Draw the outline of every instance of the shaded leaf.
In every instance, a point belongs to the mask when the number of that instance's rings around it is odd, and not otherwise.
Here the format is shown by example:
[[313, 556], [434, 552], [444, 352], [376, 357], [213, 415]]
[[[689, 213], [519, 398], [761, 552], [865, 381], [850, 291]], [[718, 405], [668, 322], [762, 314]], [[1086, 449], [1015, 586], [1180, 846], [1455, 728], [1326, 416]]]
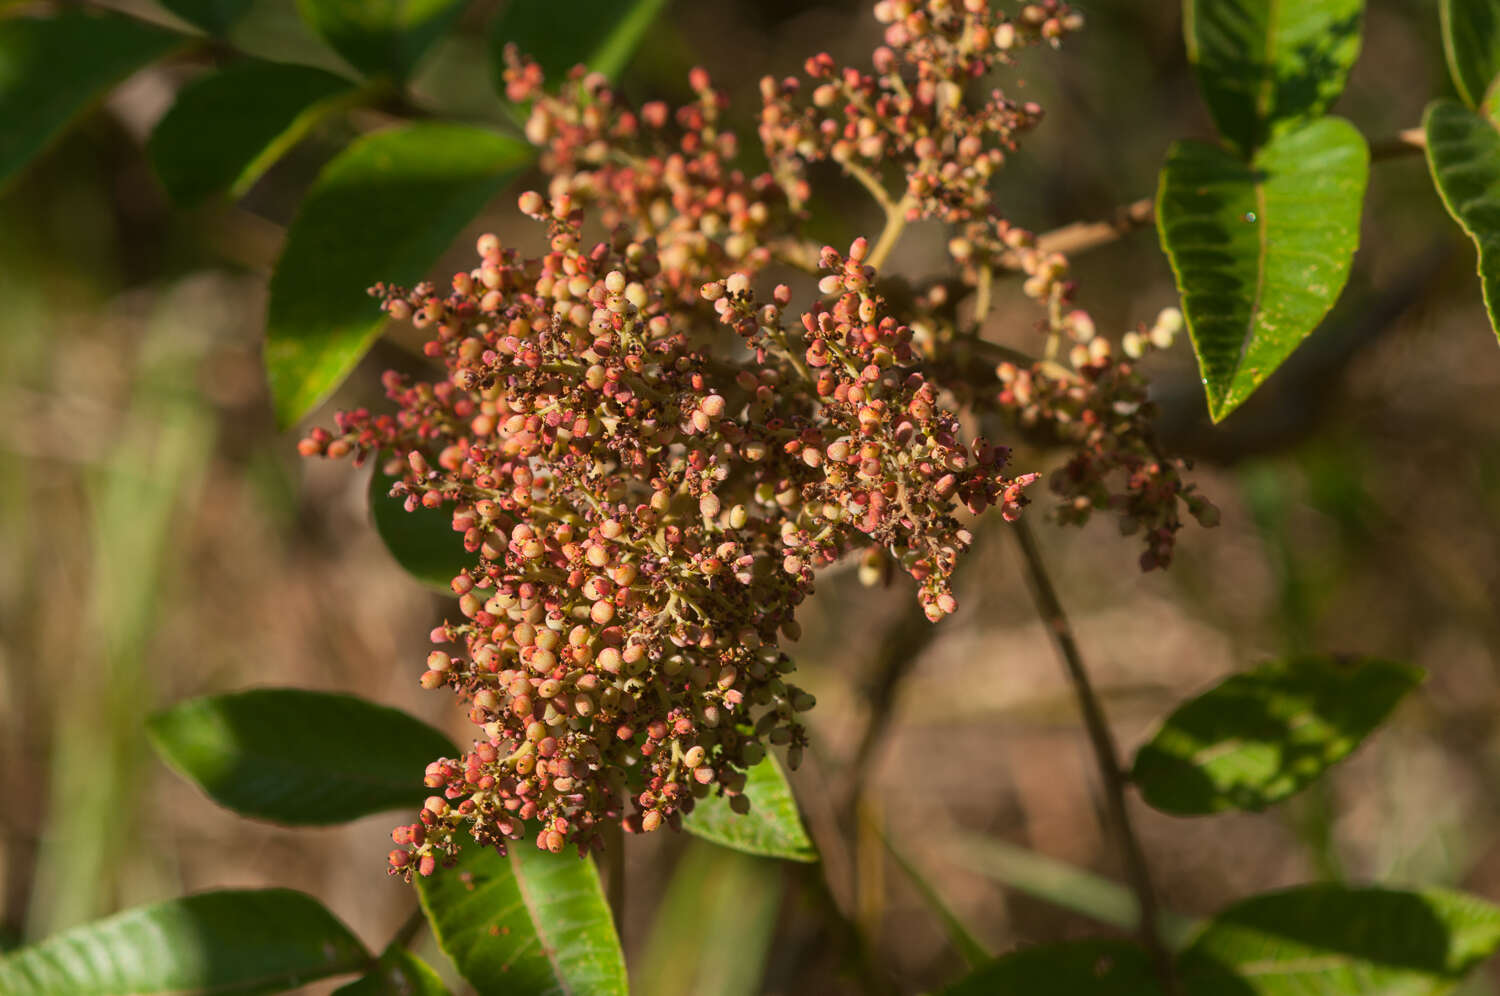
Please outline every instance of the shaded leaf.
[[728, 798], [712, 794], [696, 802], [693, 811], [683, 819], [683, 829], [710, 841], [747, 853], [804, 862], [818, 861], [817, 853], [801, 822], [793, 795], [780, 766], [770, 754], [749, 769], [744, 794], [750, 801], [752, 809], [745, 815], [736, 814], [730, 807]]
[[1244, 401], [1295, 349], [1330, 310], [1346, 282], [1359, 236], [1359, 222], [1369, 165], [1368, 149], [1360, 133], [1343, 119], [1324, 118], [1276, 138], [1247, 165], [1221, 149], [1197, 142], [1174, 143], [1162, 170], [1157, 197], [1157, 230], [1172, 265], [1214, 422], [1220, 420]]
[[1383, 721], [1399, 701], [1422, 680], [1423, 671], [1407, 665], [1366, 658], [1304, 657], [1270, 663], [1230, 678], [1175, 710], [1136, 755], [1132, 777], [1147, 802], [1157, 809], [1180, 815], [1198, 815], [1231, 809], [1260, 810], [1301, 790], [1330, 766], [1347, 756]]
[[536, 60], [553, 86], [561, 82], [572, 67], [579, 64], [613, 79], [624, 69], [651, 24], [666, 5], [667, 0], [578, 0], [565, 4], [510, 0], [491, 26], [492, 58], [497, 82], [504, 67], [503, 51], [506, 44], [515, 44], [522, 53]]
[[1480, 108], [1500, 72], [1500, 6], [1493, 0], [1440, 0], [1440, 17], [1445, 54], [1451, 78], [1456, 90], [1470, 108]]
[[649, 935], [639, 959], [633, 959], [630, 967], [634, 991], [653, 996], [758, 996], [766, 991], [764, 976], [781, 909], [785, 881], [778, 867], [767, 859], [751, 857], [702, 842], [692, 842], [674, 868], [663, 898], [656, 906]]
[[502, 858], [491, 849], [467, 842], [456, 867], [439, 869], [433, 876], [417, 879], [420, 900], [441, 948], [452, 960], [462, 975], [482, 993], [545, 994], [625, 994], [627, 986], [623, 955], [594, 864], [571, 853], [556, 855], [537, 849], [528, 839], [511, 843], [511, 854]]
[[[992, 837], [966, 833], [954, 836], [950, 853], [955, 861], [975, 872], [1042, 901], [1124, 930], [1135, 930], [1139, 922], [1139, 905], [1133, 893], [1124, 885], [1102, 877], [1086, 869]], [[1181, 944], [1194, 931], [1196, 924], [1189, 917], [1162, 909], [1158, 914], [1158, 931], [1169, 944]]]
[[1473, 897], [1443, 890], [1409, 892], [1319, 884], [1254, 897], [1228, 908], [1212, 920], [1179, 960], [1189, 996], [1300, 996], [1311, 992], [1331, 996], [1423, 996], [1446, 991], [1500, 946], [1500, 909]]
[[173, 105], [154, 130], [147, 146], [152, 163], [167, 192], [179, 203], [188, 204], [225, 190], [239, 197], [325, 115], [351, 101], [359, 91], [347, 80], [316, 68], [291, 64], [247, 61], [195, 79], [180, 91]]
[[1453, 100], [1439, 100], [1428, 106], [1423, 120], [1429, 169], [1445, 207], [1474, 242], [1478, 252], [1478, 269], [1485, 306], [1493, 329], [1500, 335], [1500, 133], [1493, 124]]
[[979, 968], [963, 979], [942, 991], [942, 996], [1034, 996], [1041, 993], [1073, 996], [1162, 996], [1150, 959], [1143, 949], [1129, 942], [1108, 940], [1086, 940], [1036, 946], [1005, 955]]
[[161, 5], [186, 21], [214, 35], [223, 35], [253, 4], [255, 0], [159, 0]]
[[450, 992], [437, 973], [418, 956], [398, 945], [393, 945], [384, 951], [372, 969], [359, 979], [336, 990], [333, 996], [450, 996]]
[[351, 65], [368, 76], [403, 81], [408, 78], [419, 59], [448, 29], [463, 10], [464, 0], [297, 0], [298, 8], [305, 22]]
[[5, 182], [58, 137], [70, 122], [118, 82], [185, 41], [184, 37], [123, 15], [70, 8], [48, 18], [0, 18], [0, 185]]
[[462, 535], [452, 529], [452, 504], [446, 504], [434, 510], [419, 506], [411, 512], [406, 511], [403, 499], [390, 497], [390, 489], [398, 478], [385, 474], [378, 465], [370, 481], [369, 495], [372, 521], [387, 549], [402, 568], [426, 586], [449, 595], [453, 593], [449, 583], [463, 568], [475, 562], [476, 557], [464, 551]]
[[509, 178], [530, 161], [531, 149], [520, 142], [477, 127], [427, 122], [364, 135], [328, 164], [310, 190], [290, 228], [270, 285], [265, 356], [277, 419], [284, 427], [304, 415], [325, 398], [354, 367], [378, 333], [384, 318], [366, 289], [378, 281], [414, 283]]
[[0, 991], [9, 996], [101, 996], [163, 994], [178, 996], [201, 993], [216, 996], [283, 991], [317, 979], [361, 970], [371, 958], [345, 926], [312, 897], [291, 890], [269, 889], [202, 893], [137, 908], [66, 931], [0, 958]]
[[1184, 0], [1184, 31], [1189, 56], [1215, 123], [1228, 142], [1246, 155], [1271, 139], [1279, 130], [1322, 114], [1340, 94], [1360, 49], [1362, 0]]
[[457, 753], [453, 745], [444, 735], [405, 713], [346, 695], [293, 689], [260, 689], [189, 700], [156, 715], [147, 724], [153, 744], [168, 763], [220, 804], [241, 814], [288, 824], [322, 825], [343, 822], [385, 810], [419, 807], [431, 791], [423, 785], [424, 768], [432, 759]]

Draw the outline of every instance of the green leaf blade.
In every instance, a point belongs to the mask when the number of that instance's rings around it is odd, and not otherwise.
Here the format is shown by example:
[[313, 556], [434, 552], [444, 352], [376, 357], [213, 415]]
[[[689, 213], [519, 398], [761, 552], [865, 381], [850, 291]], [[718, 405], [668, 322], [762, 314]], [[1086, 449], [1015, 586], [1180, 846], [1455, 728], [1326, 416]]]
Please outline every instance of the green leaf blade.
[[1375, 659], [1340, 660], [1326, 657], [1308, 657], [1273, 663], [1233, 676], [1172, 712], [1152, 739], [1138, 751], [1131, 776], [1148, 805], [1176, 815], [1202, 815], [1234, 809], [1259, 810], [1297, 793], [1356, 748], [1424, 677], [1419, 668]]
[[666, 6], [668, 0], [577, 0], [569, 4], [509, 2], [493, 24], [491, 34], [492, 59], [497, 87], [503, 95], [504, 87], [499, 84], [504, 66], [503, 51], [509, 43], [537, 62], [551, 85], [556, 86], [575, 65], [581, 64], [614, 80], [621, 73], [654, 20]]
[[255, 0], [160, 0], [161, 5], [186, 21], [214, 35], [223, 36], [250, 8]]
[[818, 860], [817, 852], [802, 824], [790, 787], [780, 766], [770, 754], [749, 769], [744, 793], [751, 802], [751, 810], [744, 815], [733, 812], [726, 797], [711, 795], [696, 801], [693, 811], [683, 819], [683, 829], [706, 840], [746, 853], [800, 862], [814, 862]]
[[1331, 309], [1346, 283], [1359, 236], [1359, 223], [1369, 167], [1369, 151], [1360, 133], [1342, 119], [1326, 118], [1279, 136], [1248, 164], [1217, 148], [1192, 141], [1174, 144], [1162, 170], [1157, 198], [1158, 231], [1183, 299], [1183, 311], [1205, 385], [1211, 418], [1217, 423], [1235, 409], [1286, 359]]
[[602, 996], [624, 996], [627, 990], [625, 965], [616, 931], [593, 863], [572, 854], [552, 855], [523, 840], [511, 843], [511, 854], [502, 858], [491, 849], [467, 842], [456, 867], [439, 869], [433, 876], [417, 879], [419, 897], [441, 948], [479, 992], [555, 996], [587, 993]]
[[98, 996], [201, 993], [222, 996], [282, 991], [318, 979], [361, 970], [371, 958], [348, 929], [312, 897], [283, 888], [202, 893], [134, 909], [77, 927], [0, 958], [0, 991], [10, 996]]
[[1495, 125], [1452, 100], [1439, 100], [1430, 105], [1424, 114], [1423, 125], [1429, 169], [1444, 206], [1477, 246], [1478, 270], [1484, 300], [1492, 327], [1500, 337], [1500, 134]]
[[464, 567], [472, 565], [476, 558], [465, 551], [461, 535], [452, 529], [452, 505], [431, 509], [420, 506], [410, 512], [406, 511], [403, 499], [391, 497], [390, 490], [398, 478], [385, 474], [378, 465], [371, 479], [369, 493], [372, 521], [387, 550], [405, 571], [430, 589], [452, 595], [451, 582]]
[[439, 732], [400, 711], [345, 695], [290, 689], [259, 689], [190, 700], [153, 716], [147, 727], [154, 746], [167, 762], [218, 803], [244, 815], [292, 825], [329, 825], [388, 810], [419, 807], [431, 792], [423, 784], [424, 769], [431, 760], [456, 754], [455, 746]]
[[404, 82], [426, 52], [451, 26], [464, 9], [463, 0], [298, 0], [297, 5], [303, 20], [352, 66], [368, 77]]
[[942, 991], [942, 996], [1028, 996], [1053, 993], [1071, 996], [1162, 996], [1150, 959], [1144, 950], [1132, 943], [1112, 940], [1087, 940], [1035, 946], [1005, 955], [979, 968], [958, 982]]
[[331, 73], [301, 65], [248, 61], [194, 80], [180, 91], [175, 103], [153, 131], [147, 149], [159, 179], [173, 200], [186, 206], [223, 191], [239, 196], [323, 117], [351, 99], [358, 91], [351, 83]]
[[451, 996], [450, 992], [434, 969], [415, 954], [398, 945], [387, 948], [371, 970], [359, 979], [336, 990], [332, 996]]
[[1283, 129], [1322, 115], [1341, 93], [1361, 46], [1362, 0], [1184, 0], [1184, 27], [1188, 53], [1215, 124], [1232, 146], [1247, 156]]
[[464, 124], [415, 124], [370, 134], [351, 144], [325, 168], [310, 190], [292, 224], [271, 281], [265, 358], [278, 422], [287, 427], [320, 403], [352, 370], [379, 333], [384, 317], [365, 291], [375, 282], [414, 283], [505, 183], [530, 161], [531, 149], [517, 140]]
[[70, 123], [112, 87], [136, 71], [185, 42], [185, 37], [122, 15], [73, 8], [49, 18], [9, 18], [0, 20], [0, 185], [5, 183], [54, 141]]
[[1453, 84], [1464, 102], [1473, 110], [1481, 107], [1500, 73], [1500, 8], [1491, 0], [1439, 0], [1440, 20], [1445, 56]]
[[1447, 991], [1500, 946], [1500, 909], [1469, 895], [1435, 889], [1412, 892], [1318, 884], [1256, 896], [1230, 907], [1214, 918], [1181, 957], [1180, 968], [1189, 996], [1295, 996], [1311, 992], [1333, 996], [1426, 996]]

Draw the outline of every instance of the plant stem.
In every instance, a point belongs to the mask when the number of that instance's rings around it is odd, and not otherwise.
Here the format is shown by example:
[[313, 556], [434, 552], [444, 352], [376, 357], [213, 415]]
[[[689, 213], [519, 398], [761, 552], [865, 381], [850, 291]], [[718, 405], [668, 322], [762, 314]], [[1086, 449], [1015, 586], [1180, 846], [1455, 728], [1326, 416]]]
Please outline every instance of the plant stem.
[[621, 824], [616, 821], [611, 821], [603, 828], [604, 846], [604, 859], [606, 866], [606, 896], [617, 930], [621, 930], [624, 921], [626, 893], [625, 858], [623, 841], [624, 836]]
[[420, 904], [408, 917], [394, 935], [390, 943], [390, 947], [407, 947], [415, 940], [426, 923], [426, 914]]
[[1023, 557], [1029, 587], [1077, 697], [1103, 783], [1107, 809], [1125, 861], [1127, 877], [1139, 909], [1138, 937], [1154, 962], [1159, 979], [1169, 996], [1179, 993], [1171, 956], [1160, 931], [1158, 906], [1146, 859], [1130, 820], [1125, 793], [1126, 778], [1111, 731], [1090, 682], [1072, 628], [1061, 605], [1026, 519], [1018, 519], [1012, 526]]

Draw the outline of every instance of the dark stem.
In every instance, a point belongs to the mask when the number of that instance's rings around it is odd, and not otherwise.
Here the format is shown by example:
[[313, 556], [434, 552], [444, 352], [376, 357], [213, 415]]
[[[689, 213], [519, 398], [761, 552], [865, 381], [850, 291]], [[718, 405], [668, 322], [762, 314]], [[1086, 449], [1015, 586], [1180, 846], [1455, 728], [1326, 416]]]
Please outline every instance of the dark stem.
[[618, 821], [610, 821], [603, 830], [604, 844], [603, 860], [606, 867], [606, 897], [618, 931], [622, 931], [625, 913], [626, 887], [624, 837], [622, 826]]
[[1138, 937], [1150, 956], [1165, 991], [1172, 996], [1179, 993], [1171, 955], [1161, 935], [1158, 922], [1159, 910], [1146, 859], [1129, 817], [1125, 792], [1126, 778], [1114, 740], [1100, 704], [1094, 692], [1072, 630], [1048, 574], [1028, 522], [1023, 518], [1012, 524], [1023, 558], [1029, 587], [1077, 697], [1103, 783], [1107, 809], [1124, 858], [1127, 877], [1139, 909]]

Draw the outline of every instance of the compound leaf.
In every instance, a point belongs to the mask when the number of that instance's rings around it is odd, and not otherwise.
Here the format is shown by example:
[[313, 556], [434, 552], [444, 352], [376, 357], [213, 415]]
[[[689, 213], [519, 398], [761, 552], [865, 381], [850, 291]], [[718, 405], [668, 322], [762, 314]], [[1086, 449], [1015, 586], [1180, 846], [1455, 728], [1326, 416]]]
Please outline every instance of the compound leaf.
[[1412, 666], [1368, 658], [1304, 657], [1270, 663], [1228, 679], [1174, 711], [1136, 756], [1132, 777], [1148, 804], [1177, 815], [1198, 815], [1233, 809], [1260, 810], [1299, 791], [1353, 751], [1389, 714], [1396, 704], [1423, 679], [1423, 671]]
[[1188, 53], [1214, 121], [1229, 143], [1247, 156], [1284, 128], [1321, 115], [1340, 94], [1360, 49], [1363, 0], [1184, 0], [1184, 27]]
[[251, 60], [199, 77], [181, 90], [171, 108], [155, 128], [147, 148], [159, 178], [173, 200], [188, 205], [223, 190], [239, 197], [324, 116], [350, 100], [359, 91], [347, 80], [313, 67]]
[[1312, 992], [1328, 996], [1426, 996], [1447, 991], [1500, 946], [1500, 909], [1466, 894], [1434, 889], [1412, 892], [1318, 884], [1252, 897], [1216, 915], [1180, 958], [1180, 971], [1189, 996], [1298, 996]]
[[667, 0], [579, 0], [566, 4], [510, 0], [491, 28], [492, 59], [497, 81], [504, 66], [503, 50], [510, 43], [539, 64], [551, 84], [559, 83], [573, 66], [580, 64], [613, 79], [623, 70], [651, 24], [666, 5]]
[[185, 701], [152, 717], [147, 727], [154, 746], [169, 764], [218, 803], [241, 814], [287, 824], [320, 825], [339, 823], [386, 810], [419, 807], [431, 792], [423, 784], [424, 769], [431, 760], [456, 753], [454, 745], [439, 732], [407, 714], [348, 695], [287, 688], [252, 690]]
[[1346, 282], [1359, 236], [1359, 222], [1369, 166], [1368, 148], [1356, 128], [1339, 118], [1323, 118], [1275, 138], [1247, 164], [1219, 148], [1196, 142], [1178, 142], [1171, 148], [1160, 178], [1157, 200], [1158, 235], [1172, 265], [1207, 396], [1210, 415], [1217, 423], [1244, 401], [1294, 350], [1330, 310]]
[[726, 797], [712, 794], [696, 802], [693, 811], [683, 819], [683, 829], [712, 842], [747, 853], [802, 862], [815, 862], [818, 855], [801, 822], [796, 803], [781, 767], [772, 756], [768, 755], [748, 770], [744, 794], [751, 803], [750, 811], [743, 816], [733, 811]]
[[502, 857], [490, 849], [466, 841], [456, 867], [438, 869], [434, 875], [417, 879], [419, 897], [440, 946], [462, 974], [480, 993], [511, 993], [529, 996], [565, 996], [570, 993], [624, 996], [627, 990], [626, 970], [616, 931], [593, 862], [570, 853], [556, 855], [537, 849], [530, 840], [512, 842], [510, 855]]
[[50, 144], [72, 121], [114, 85], [185, 41], [183, 36], [116, 13], [68, 8], [49, 18], [16, 17], [0, 19], [0, 184], [4, 183]]
[[296, 0], [303, 20], [351, 65], [369, 77], [405, 82], [423, 54], [452, 24], [464, 7], [464, 0]]
[[458, 124], [424, 123], [372, 133], [351, 144], [325, 168], [308, 193], [290, 228], [270, 285], [265, 355], [276, 414], [283, 427], [299, 419], [324, 399], [355, 366], [379, 332], [384, 316], [365, 291], [376, 282], [414, 283], [494, 194], [531, 159], [531, 149], [521, 142], [483, 129]]
[[10, 996], [113, 996], [117, 994], [179, 996], [231, 996], [288, 990], [321, 978], [362, 970], [371, 957], [346, 927], [314, 898], [289, 889], [207, 892], [140, 907], [65, 931], [0, 958], [0, 991]]
[[1429, 106], [1424, 116], [1427, 162], [1445, 207], [1474, 242], [1478, 251], [1478, 270], [1484, 299], [1492, 326], [1500, 335], [1500, 131], [1490, 122], [1452, 100], [1438, 100]]

